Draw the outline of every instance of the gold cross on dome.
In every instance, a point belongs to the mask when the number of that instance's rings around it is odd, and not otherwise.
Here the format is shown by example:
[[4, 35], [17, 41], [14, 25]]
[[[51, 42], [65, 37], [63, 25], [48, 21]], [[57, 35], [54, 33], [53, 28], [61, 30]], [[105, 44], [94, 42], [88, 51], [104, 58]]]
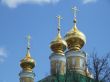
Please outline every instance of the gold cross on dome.
[[58, 23], [58, 31], [60, 31], [60, 29], [61, 23], [60, 25], [62, 17], [59, 15], [58, 17], [57, 15]]
[[75, 19], [78, 11], [79, 11], [75, 5], [72, 9], [73, 11], [73, 12]]

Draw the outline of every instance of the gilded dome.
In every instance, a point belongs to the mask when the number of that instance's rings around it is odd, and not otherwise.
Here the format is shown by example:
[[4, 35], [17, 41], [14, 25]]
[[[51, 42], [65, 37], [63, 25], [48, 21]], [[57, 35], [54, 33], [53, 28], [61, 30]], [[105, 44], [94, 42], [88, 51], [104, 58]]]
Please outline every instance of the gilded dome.
[[25, 58], [23, 58], [20, 62], [20, 66], [24, 69], [22, 70], [32, 71], [32, 70], [35, 66], [35, 60], [31, 57], [30, 52], [30, 41], [31, 37], [30, 34], [27, 38], [28, 42], [27, 52]]
[[51, 42], [50, 47], [52, 51], [58, 53], [62, 53], [66, 50], [67, 44], [62, 38], [59, 32], [56, 38], [56, 39]]
[[76, 25], [76, 21], [77, 22], [75, 17], [74, 22], [74, 27], [65, 35], [65, 39], [68, 45], [68, 49], [70, 50], [74, 50], [75, 51], [79, 50], [83, 47], [86, 42], [86, 38], [84, 34], [80, 31], [78, 29]]
[[59, 21], [58, 26], [58, 33], [56, 39], [55, 37], [55, 41], [54, 39], [50, 44], [50, 47], [53, 52], [58, 53], [62, 53], [66, 50], [67, 46], [67, 45], [66, 41], [62, 39], [60, 32], [60, 21], [61, 17], [59, 15], [58, 18], [58, 23]]
[[35, 60], [31, 58], [30, 53], [28, 48], [28, 50], [25, 58], [21, 60], [20, 65], [24, 70], [30, 70], [31, 71], [35, 66]]

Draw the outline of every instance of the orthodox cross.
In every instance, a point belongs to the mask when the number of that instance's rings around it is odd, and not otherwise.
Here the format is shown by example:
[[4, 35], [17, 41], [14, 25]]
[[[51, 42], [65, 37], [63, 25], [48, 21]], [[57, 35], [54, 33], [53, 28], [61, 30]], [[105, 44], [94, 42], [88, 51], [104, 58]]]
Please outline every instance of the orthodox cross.
[[75, 5], [72, 9], [73, 11], [73, 12], [75, 19], [78, 11], [79, 11]]
[[30, 48], [30, 44], [31, 36], [29, 34], [27, 37], [28, 44], [28, 48]]
[[58, 32], [60, 32], [60, 28], [61, 24], [60, 23], [62, 18], [59, 14], [59, 16], [57, 16], [58, 22]]

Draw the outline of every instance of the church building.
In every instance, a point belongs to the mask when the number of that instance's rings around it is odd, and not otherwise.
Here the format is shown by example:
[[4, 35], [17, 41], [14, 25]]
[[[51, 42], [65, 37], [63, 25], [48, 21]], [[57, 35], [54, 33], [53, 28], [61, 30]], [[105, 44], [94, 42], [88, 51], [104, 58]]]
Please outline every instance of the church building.
[[[94, 82], [95, 82], [92, 74], [89, 70], [87, 64], [87, 53], [82, 49], [86, 42], [86, 37], [83, 32], [80, 31], [77, 27], [77, 21], [76, 14], [78, 10], [75, 6], [74, 8], [72, 8], [74, 12], [74, 24], [71, 30], [62, 38], [60, 31], [61, 31], [61, 25], [60, 23], [62, 18], [60, 17], [62, 16], [57, 16], [58, 20], [58, 33], [55, 39], [51, 41], [50, 46], [50, 48], [52, 52], [49, 57], [50, 61], [50, 75], [44, 78], [37, 82]], [[19, 74], [20, 78], [20, 82], [35, 82], [37, 81], [34, 81], [35, 73], [34, 74], [33, 69], [35, 66], [35, 60], [31, 57], [30, 52], [30, 36], [28, 36], [28, 42], [27, 53], [25, 57], [20, 61], [20, 65], [22, 69], [20, 73]]]

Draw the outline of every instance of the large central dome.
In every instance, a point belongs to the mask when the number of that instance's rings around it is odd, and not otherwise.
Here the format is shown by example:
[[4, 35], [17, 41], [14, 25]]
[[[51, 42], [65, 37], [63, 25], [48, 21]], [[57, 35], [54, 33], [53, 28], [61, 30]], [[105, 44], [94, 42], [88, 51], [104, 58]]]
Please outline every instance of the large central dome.
[[77, 20], [76, 19], [75, 17], [74, 22], [74, 27], [65, 35], [65, 39], [68, 45], [68, 49], [71, 50], [77, 51], [81, 49], [86, 42], [86, 38], [84, 34], [80, 31], [78, 29], [76, 25]]

